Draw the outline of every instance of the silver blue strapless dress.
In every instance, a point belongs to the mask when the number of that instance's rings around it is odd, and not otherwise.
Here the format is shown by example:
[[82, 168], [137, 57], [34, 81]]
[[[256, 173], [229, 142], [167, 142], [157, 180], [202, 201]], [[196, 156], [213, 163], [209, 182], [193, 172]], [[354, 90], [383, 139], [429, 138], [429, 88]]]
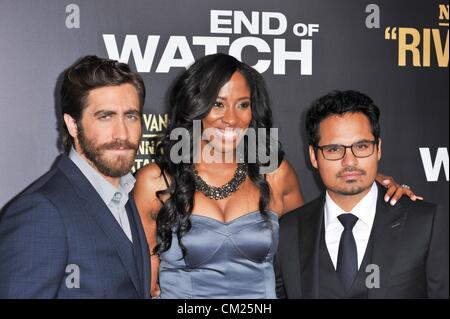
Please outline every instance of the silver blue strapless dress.
[[183, 259], [176, 235], [173, 235], [171, 248], [160, 256], [160, 270], [159, 277], [161, 293], [160, 298], [219, 298], [223, 299], [234, 298], [248, 298], [253, 299], [276, 298], [273, 261], [278, 245], [278, 217], [274, 212], [268, 212], [273, 229], [271, 230], [263, 219], [259, 211], [254, 211], [226, 223], [208, 217], [196, 215], [191, 216], [192, 229], [181, 239], [188, 252]]

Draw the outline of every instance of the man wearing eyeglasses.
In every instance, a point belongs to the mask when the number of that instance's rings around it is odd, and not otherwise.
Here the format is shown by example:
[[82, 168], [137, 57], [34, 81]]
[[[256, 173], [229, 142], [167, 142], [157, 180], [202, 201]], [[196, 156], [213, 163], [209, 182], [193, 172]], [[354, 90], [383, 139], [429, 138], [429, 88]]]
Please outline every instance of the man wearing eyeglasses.
[[316, 100], [307, 112], [306, 123], [311, 164], [318, 170], [326, 191], [321, 197], [285, 215], [280, 221], [280, 232], [279, 247], [275, 263], [277, 278], [277, 293], [280, 298], [360, 299], [375, 298], [449, 298], [448, 276], [449, 262], [448, 212], [433, 204], [421, 201], [415, 202], [402, 198], [396, 206], [386, 204], [375, 180], [377, 173], [378, 162], [381, 158], [381, 145], [379, 119], [379, 109], [367, 95], [354, 91], [335, 91]]

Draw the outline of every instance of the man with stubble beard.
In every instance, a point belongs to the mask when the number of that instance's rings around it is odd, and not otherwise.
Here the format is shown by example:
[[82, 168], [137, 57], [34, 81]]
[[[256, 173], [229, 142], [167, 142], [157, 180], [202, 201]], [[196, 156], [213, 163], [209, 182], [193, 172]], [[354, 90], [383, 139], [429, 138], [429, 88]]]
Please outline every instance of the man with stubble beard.
[[141, 136], [141, 114], [145, 97], [144, 83], [139, 75], [131, 71], [126, 64], [93, 56], [86, 56], [66, 70], [61, 87], [61, 106], [64, 125], [64, 140], [67, 153], [62, 155], [51, 170], [36, 181], [7, 207], [0, 221], [0, 298], [148, 298], [150, 278], [149, 252], [142, 225], [131, 194], [135, 179], [130, 173]]
[[379, 119], [380, 111], [369, 96], [355, 91], [335, 91], [316, 100], [305, 115], [311, 165], [318, 171], [326, 190], [319, 198], [283, 216], [280, 222], [279, 248], [276, 259], [277, 295], [282, 298], [329, 299], [449, 298], [449, 229], [448, 212], [440, 206], [422, 201], [411, 201], [404, 197], [394, 206], [388, 205], [383, 199], [382, 186], [376, 183], [375, 179], [381, 154], [381, 144]]

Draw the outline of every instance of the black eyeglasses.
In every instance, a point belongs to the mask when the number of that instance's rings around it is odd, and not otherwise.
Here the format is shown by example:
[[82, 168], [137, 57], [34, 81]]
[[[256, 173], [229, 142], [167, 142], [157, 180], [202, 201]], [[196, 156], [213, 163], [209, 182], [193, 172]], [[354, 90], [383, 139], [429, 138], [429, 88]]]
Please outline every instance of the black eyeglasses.
[[378, 144], [377, 141], [362, 141], [346, 146], [348, 145], [333, 144], [320, 146], [316, 146], [317, 149], [320, 149], [325, 159], [334, 161], [335, 160], [341, 160], [345, 156], [347, 148], [350, 148], [354, 156], [358, 158], [363, 158], [371, 156], [374, 153], [375, 145]]

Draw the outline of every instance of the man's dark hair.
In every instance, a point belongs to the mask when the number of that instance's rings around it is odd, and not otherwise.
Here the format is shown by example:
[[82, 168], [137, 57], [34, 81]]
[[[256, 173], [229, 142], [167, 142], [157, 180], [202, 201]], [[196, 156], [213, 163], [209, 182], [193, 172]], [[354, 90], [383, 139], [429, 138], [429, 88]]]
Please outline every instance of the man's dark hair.
[[[67, 113], [78, 123], [80, 122], [85, 108], [89, 92], [94, 89], [109, 86], [115, 86], [128, 83], [134, 86], [137, 91], [139, 98], [141, 111], [144, 104], [145, 96], [145, 88], [143, 80], [139, 74], [131, 71], [128, 65], [114, 60], [105, 59], [90, 55], [83, 57], [67, 69], [64, 74], [61, 89], [61, 106], [62, 116]], [[69, 151], [73, 143], [73, 139], [70, 135], [64, 121], [63, 122], [63, 134], [62, 138], [65, 150]]]
[[306, 133], [307, 131], [308, 144], [317, 147], [320, 140], [320, 135], [319, 128], [321, 121], [330, 116], [335, 115], [342, 115], [346, 113], [361, 113], [367, 116], [368, 119], [371, 126], [371, 131], [376, 141], [378, 141], [380, 134], [379, 118], [380, 114], [379, 108], [375, 105], [372, 99], [366, 95], [357, 91], [347, 90], [349, 91], [340, 91], [336, 90], [321, 97], [314, 101], [308, 110], [306, 116]]

